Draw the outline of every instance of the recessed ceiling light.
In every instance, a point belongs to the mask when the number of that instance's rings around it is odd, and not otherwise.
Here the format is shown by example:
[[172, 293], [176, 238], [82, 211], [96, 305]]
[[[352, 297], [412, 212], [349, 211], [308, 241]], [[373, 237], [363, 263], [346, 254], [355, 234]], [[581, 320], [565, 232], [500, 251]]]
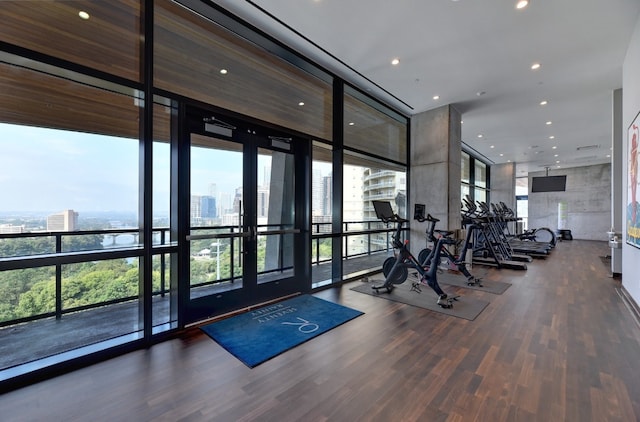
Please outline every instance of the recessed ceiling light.
[[552, 123], [552, 121], [548, 121], [547, 120], [546, 125], [551, 125]]
[[85, 11], [80, 11], [78, 14], [80, 18], [85, 19], [83, 20], [88, 20], [90, 17], [89, 13], [88, 13]]
[[608, 154], [607, 153], [606, 158], [610, 158], [612, 156]]
[[486, 94], [486, 92], [484, 91], [480, 91], [475, 94], [478, 96], [482, 96]]
[[482, 134], [478, 134], [477, 137], [479, 138], [483, 138], [483, 135]]
[[541, 105], [543, 106], [548, 104], [549, 103], [545, 100], [544, 100], [540, 102], [540, 106]]
[[491, 150], [492, 149], [496, 147], [493, 145], [490, 146]]
[[499, 154], [501, 157], [505, 155], [502, 153]]
[[550, 137], [549, 135], [549, 139], [555, 139], [555, 136], [551, 135]]
[[555, 154], [554, 157], [558, 157], [559, 155], [560, 154]]
[[299, 106], [304, 106], [305, 104], [305, 103], [301, 101], [301, 102], [298, 103]]
[[463, 124], [464, 123], [461, 119], [460, 123]]
[[507, 160], [508, 163], [511, 163], [511, 160]]
[[557, 146], [553, 146], [552, 149], [557, 149]]
[[556, 164], [560, 163], [559, 159], [558, 161], [557, 159]]
[[394, 66], [399, 64], [400, 62], [401, 61], [397, 58], [394, 58], [391, 62], [392, 66], [393, 64]]
[[437, 100], [440, 99], [439, 95], [434, 95], [433, 98], [433, 100]]
[[228, 73], [228, 70], [226, 69], [220, 69], [220, 73], [224, 75]]
[[350, 127], [351, 126], [354, 126], [356, 124], [353, 122], [349, 122]]
[[531, 69], [534, 70], [536, 70], [540, 68], [541, 66], [541, 64], [539, 63], [534, 63], [531, 65]]
[[529, 2], [528, 0], [518, 0], [516, 4], [516, 8], [518, 9], [522, 9], [526, 7], [528, 7], [527, 6]]

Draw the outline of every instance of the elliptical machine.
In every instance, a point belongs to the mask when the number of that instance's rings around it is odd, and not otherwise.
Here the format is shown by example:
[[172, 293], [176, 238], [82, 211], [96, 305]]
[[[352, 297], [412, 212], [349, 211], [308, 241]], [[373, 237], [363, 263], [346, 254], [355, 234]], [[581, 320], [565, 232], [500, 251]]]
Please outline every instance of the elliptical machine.
[[386, 224], [395, 223], [397, 228], [392, 236], [395, 257], [388, 258], [385, 262], [393, 262], [383, 283], [379, 285], [373, 285], [372, 289], [379, 293], [383, 288], [387, 293], [391, 293], [395, 285], [404, 283], [408, 275], [408, 268], [415, 269], [419, 275], [418, 281], [412, 283], [412, 290], [421, 293], [421, 285], [426, 284], [438, 295], [437, 304], [443, 308], [451, 308], [458, 296], [449, 297], [440, 287], [437, 280], [437, 273], [440, 260], [440, 253], [444, 245], [455, 243], [455, 240], [444, 237], [438, 239], [436, 247], [428, 268], [423, 267], [408, 249], [408, 240], [402, 241], [401, 236], [402, 227], [408, 220], [402, 218], [393, 212], [391, 205], [388, 201], [372, 201], [377, 217]]

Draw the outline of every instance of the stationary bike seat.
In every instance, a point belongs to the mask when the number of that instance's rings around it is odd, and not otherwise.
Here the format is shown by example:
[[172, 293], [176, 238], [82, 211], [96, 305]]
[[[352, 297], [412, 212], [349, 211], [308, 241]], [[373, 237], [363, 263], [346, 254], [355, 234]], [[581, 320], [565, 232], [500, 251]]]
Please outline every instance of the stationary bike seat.
[[444, 237], [449, 237], [453, 235], [454, 233], [453, 231], [441, 230], [434, 230], [434, 232], [439, 234], [440, 235]]

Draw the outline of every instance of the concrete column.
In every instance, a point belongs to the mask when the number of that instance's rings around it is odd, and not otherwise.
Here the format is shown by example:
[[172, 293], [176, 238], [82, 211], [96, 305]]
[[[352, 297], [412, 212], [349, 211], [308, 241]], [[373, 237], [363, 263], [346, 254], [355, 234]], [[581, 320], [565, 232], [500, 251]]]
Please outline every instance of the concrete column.
[[496, 203], [504, 202], [507, 206], [515, 211], [516, 206], [515, 193], [516, 176], [515, 178], [516, 168], [515, 163], [506, 163], [502, 164], [496, 164], [491, 166], [491, 170], [490, 203]]
[[[426, 205], [426, 212], [441, 220], [435, 228], [444, 229], [458, 229], [461, 225], [460, 209], [461, 205], [461, 114], [449, 104], [439, 108], [414, 115], [411, 119], [410, 160], [409, 176], [411, 197], [409, 198], [408, 219], [412, 219], [413, 215], [414, 204], [419, 203]], [[416, 253], [425, 245], [425, 234], [426, 224], [420, 224], [411, 220], [412, 227], [410, 241], [414, 246], [410, 249]]]
[[[491, 166], [490, 181], [490, 203], [495, 204], [502, 202], [515, 212], [516, 212], [515, 186], [516, 184], [516, 167], [515, 163], [505, 163], [503, 164], [496, 164]], [[509, 223], [509, 230], [511, 234], [515, 234], [517, 227], [515, 222], [513, 223]]]

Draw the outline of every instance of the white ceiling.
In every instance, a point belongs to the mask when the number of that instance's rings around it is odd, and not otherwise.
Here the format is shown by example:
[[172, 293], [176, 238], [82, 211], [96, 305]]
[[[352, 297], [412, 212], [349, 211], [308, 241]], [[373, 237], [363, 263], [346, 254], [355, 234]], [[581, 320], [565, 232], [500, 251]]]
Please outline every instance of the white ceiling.
[[[494, 163], [516, 162], [518, 177], [531, 172], [609, 162], [612, 127], [612, 91], [622, 86], [622, 64], [640, 9], [640, 0], [532, 0], [527, 8], [518, 11], [513, 0], [217, 0], [218, 4], [359, 87], [370, 92], [409, 116], [451, 103], [462, 113], [462, 141]], [[538, 70], [530, 70], [535, 62], [542, 64]], [[396, 67], [390, 63], [395, 57], [401, 61]], [[542, 100], [549, 101], [546, 106], [539, 105]]]

